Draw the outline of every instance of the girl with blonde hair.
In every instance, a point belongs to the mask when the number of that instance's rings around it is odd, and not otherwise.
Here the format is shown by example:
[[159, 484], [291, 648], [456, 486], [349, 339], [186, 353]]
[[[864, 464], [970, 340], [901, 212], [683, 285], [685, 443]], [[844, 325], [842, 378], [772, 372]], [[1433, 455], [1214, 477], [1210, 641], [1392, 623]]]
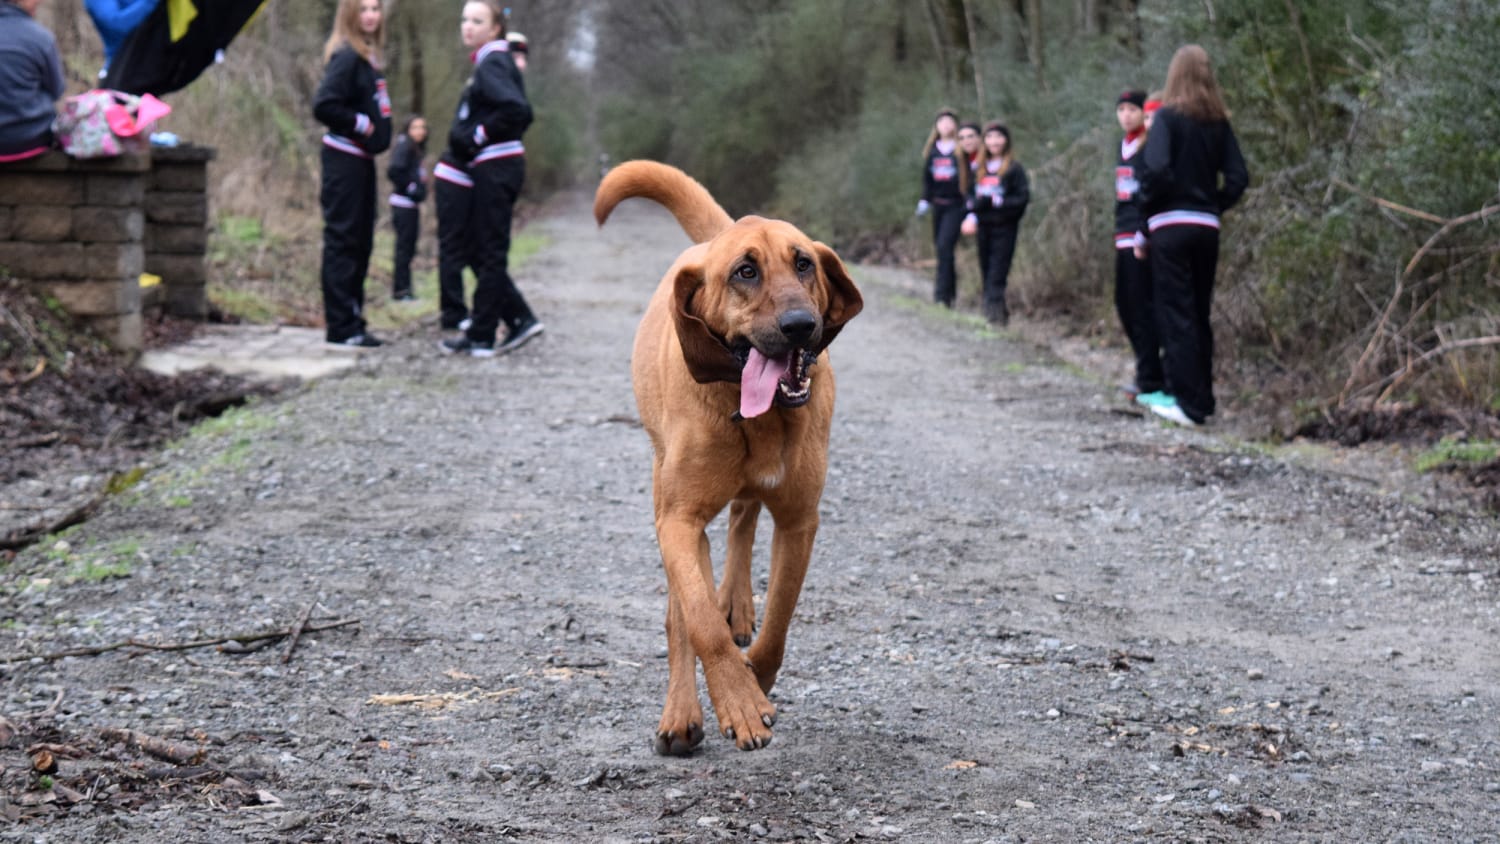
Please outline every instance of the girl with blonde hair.
[[374, 157], [387, 149], [391, 141], [391, 103], [381, 68], [385, 30], [382, 0], [340, 0], [324, 52], [325, 72], [314, 98], [314, 115], [329, 131], [322, 137], [320, 202], [324, 220], [321, 280], [328, 343], [348, 347], [376, 347], [383, 343], [368, 332], [363, 316], [365, 279], [373, 245], [377, 187]]
[[956, 274], [954, 255], [966, 209], [971, 171], [968, 160], [957, 140], [958, 120], [956, 113], [949, 109], [943, 109], [937, 114], [923, 150], [923, 191], [916, 210], [918, 217], [932, 211], [934, 244], [937, 260], [934, 301], [951, 308], [956, 294]]
[[1186, 45], [1176, 52], [1169, 67], [1162, 106], [1156, 113], [1141, 154], [1139, 197], [1145, 224], [1157, 326], [1163, 349], [1164, 391], [1136, 396], [1155, 414], [1182, 426], [1200, 426], [1217, 409], [1212, 384], [1213, 340], [1210, 316], [1220, 238], [1220, 217], [1241, 198], [1250, 178], [1206, 51], [1198, 45]]

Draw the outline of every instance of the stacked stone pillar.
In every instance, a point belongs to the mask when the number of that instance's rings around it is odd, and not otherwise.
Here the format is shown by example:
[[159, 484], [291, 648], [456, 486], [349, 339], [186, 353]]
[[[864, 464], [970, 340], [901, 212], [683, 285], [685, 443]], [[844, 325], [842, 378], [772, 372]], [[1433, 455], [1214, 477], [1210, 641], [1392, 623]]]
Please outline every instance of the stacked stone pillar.
[[0, 166], [0, 264], [13, 276], [31, 284], [60, 303], [64, 309], [90, 323], [99, 334], [121, 348], [134, 349], [141, 347], [142, 330], [139, 276], [144, 267], [145, 189], [151, 162], [149, 153], [128, 154], [108, 159], [81, 161], [56, 152], [32, 159]]
[[206, 263], [208, 207], [207, 200], [207, 164], [214, 158], [215, 150], [205, 147], [155, 148], [145, 196], [146, 233], [145, 238], [145, 271], [163, 279], [159, 290], [148, 290], [151, 305], [158, 306], [171, 315], [201, 319], [207, 317]]
[[22, 162], [0, 164], [0, 267], [53, 299], [119, 348], [133, 350], [142, 346], [142, 272], [161, 276], [160, 306], [170, 314], [201, 318], [207, 313], [205, 260], [207, 228], [206, 165], [213, 157], [213, 149], [195, 148], [145, 150], [106, 159], [80, 160], [55, 152]]

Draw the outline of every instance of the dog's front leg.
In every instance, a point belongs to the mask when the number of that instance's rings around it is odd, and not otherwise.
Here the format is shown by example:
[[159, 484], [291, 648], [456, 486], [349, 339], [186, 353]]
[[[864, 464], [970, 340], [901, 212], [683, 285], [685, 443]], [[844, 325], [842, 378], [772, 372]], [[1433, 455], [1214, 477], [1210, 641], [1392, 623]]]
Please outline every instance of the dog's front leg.
[[761, 503], [752, 499], [737, 499], [731, 502], [724, 570], [718, 590], [717, 598], [720, 609], [728, 621], [735, 643], [741, 647], [749, 647], [755, 628], [755, 615], [751, 572], [753, 545]]
[[666, 628], [668, 646], [669, 680], [666, 700], [654, 743], [655, 752], [660, 755], [686, 755], [702, 742], [704, 717], [697, 693], [697, 659], [688, 636], [680, 602], [673, 595], [669, 595]]
[[726, 619], [719, 610], [713, 588], [712, 568], [702, 522], [691, 517], [669, 513], [659, 516], [657, 531], [672, 600], [679, 605], [687, 637], [702, 666], [709, 694], [722, 734], [734, 740], [741, 750], [757, 749], [769, 744], [776, 711], [763, 692], [744, 655], [735, 644]]
[[800, 514], [777, 519], [772, 539], [770, 575], [761, 632], [747, 654], [761, 689], [768, 694], [772, 688], [783, 661], [787, 634], [809, 564], [819, 519], [815, 510], [810, 514]]

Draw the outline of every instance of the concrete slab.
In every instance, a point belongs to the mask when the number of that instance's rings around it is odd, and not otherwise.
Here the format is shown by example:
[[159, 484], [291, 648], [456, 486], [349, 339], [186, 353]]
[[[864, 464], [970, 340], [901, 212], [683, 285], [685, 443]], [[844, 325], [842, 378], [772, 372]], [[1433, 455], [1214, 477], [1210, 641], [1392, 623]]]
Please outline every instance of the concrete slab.
[[314, 379], [354, 366], [359, 356], [369, 350], [336, 348], [325, 343], [323, 329], [283, 326], [243, 325], [210, 325], [202, 328], [197, 336], [186, 342], [169, 348], [147, 351], [142, 356], [140, 365], [148, 370], [168, 375], [191, 370], [213, 367], [225, 372], [256, 377], [275, 378], [294, 377]]

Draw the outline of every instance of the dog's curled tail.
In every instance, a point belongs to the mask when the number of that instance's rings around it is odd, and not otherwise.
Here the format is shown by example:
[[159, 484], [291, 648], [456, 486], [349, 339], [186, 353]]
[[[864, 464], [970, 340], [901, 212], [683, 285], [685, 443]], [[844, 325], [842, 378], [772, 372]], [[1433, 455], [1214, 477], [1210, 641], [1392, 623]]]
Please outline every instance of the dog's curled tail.
[[594, 217], [601, 227], [616, 206], [625, 199], [639, 197], [654, 200], [669, 210], [694, 242], [703, 244], [734, 224], [732, 218], [714, 199], [705, 187], [682, 171], [669, 165], [647, 160], [635, 160], [622, 163], [608, 171], [597, 190], [594, 205]]

